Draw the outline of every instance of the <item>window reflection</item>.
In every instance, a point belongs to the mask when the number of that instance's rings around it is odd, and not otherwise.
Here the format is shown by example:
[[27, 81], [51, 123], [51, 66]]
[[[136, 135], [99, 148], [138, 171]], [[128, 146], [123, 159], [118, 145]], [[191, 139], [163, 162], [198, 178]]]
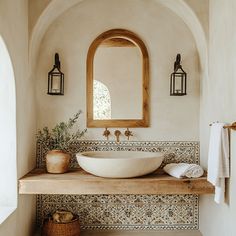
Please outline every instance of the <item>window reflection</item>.
[[106, 85], [97, 80], [94, 80], [93, 83], [93, 105], [93, 115], [94, 119], [100, 120], [105, 119], [111, 119], [111, 100], [110, 93]]

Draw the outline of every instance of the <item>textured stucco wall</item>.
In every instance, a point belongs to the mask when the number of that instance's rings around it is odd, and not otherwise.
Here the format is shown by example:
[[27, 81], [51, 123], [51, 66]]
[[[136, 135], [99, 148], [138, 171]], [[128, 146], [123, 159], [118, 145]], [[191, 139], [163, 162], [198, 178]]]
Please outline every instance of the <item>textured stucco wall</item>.
[[[17, 123], [17, 174], [18, 178], [27, 173], [34, 166], [35, 160], [34, 158], [35, 154], [34, 150], [35, 144], [34, 136], [35, 132], [35, 114], [34, 91], [33, 81], [28, 78], [28, 0], [0, 0], [0, 33], [6, 44], [12, 61], [16, 83], [16, 101], [17, 111], [16, 115]], [[35, 218], [35, 198], [31, 196], [19, 196], [17, 210], [4, 222], [0, 226], [0, 236], [25, 236], [32, 235], [33, 222]], [[0, 157], [4, 159], [8, 157]]]
[[[207, 157], [209, 137], [209, 123], [215, 121], [234, 122], [236, 118], [236, 109], [235, 111], [236, 101], [235, 89], [236, 85], [235, 79], [236, 57], [236, 32], [235, 34], [236, 19], [235, 15], [236, 3], [234, 0], [210, 0], [209, 29], [209, 81], [203, 81], [204, 93], [203, 101], [201, 109], [202, 114], [201, 131], [201, 163], [205, 166], [207, 166]], [[231, 131], [231, 176], [229, 181], [227, 181], [226, 196], [226, 203], [219, 205], [215, 203], [212, 196], [202, 196], [200, 203], [200, 228], [204, 236], [232, 236], [236, 235], [235, 221], [236, 215], [236, 202], [235, 198], [236, 194], [236, 177], [234, 169], [236, 165], [236, 136], [235, 131]]]
[[[38, 128], [47, 125], [52, 126], [56, 122], [67, 119], [71, 115], [80, 108], [84, 111], [81, 121], [82, 126], [86, 125], [85, 113], [86, 111], [86, 60], [88, 48], [96, 36], [109, 29], [114, 28], [125, 28], [135, 32], [140, 36], [148, 48], [150, 59], [150, 102], [151, 123], [149, 128], [141, 129], [133, 129], [135, 135], [133, 140], [199, 140], [199, 66], [198, 55], [192, 35], [182, 20], [169, 10], [153, 0], [148, 1], [144, 0], [135, 1], [129, 0], [113, 1], [103, 0], [99, 1], [87, 0], [70, 9], [56, 20], [50, 27], [42, 42], [38, 59], [36, 76], [37, 81], [36, 85]], [[60, 53], [62, 68], [65, 74], [65, 96], [61, 97], [50, 96], [46, 95], [47, 85], [47, 72], [51, 69], [53, 61], [53, 56], [56, 51]], [[172, 71], [175, 58], [177, 53], [181, 53], [183, 67], [188, 74], [188, 96], [178, 97], [173, 97], [169, 96], [169, 78]], [[102, 129], [90, 129], [86, 138], [95, 139], [102, 139]], [[121, 139], [125, 139], [124, 135]]]

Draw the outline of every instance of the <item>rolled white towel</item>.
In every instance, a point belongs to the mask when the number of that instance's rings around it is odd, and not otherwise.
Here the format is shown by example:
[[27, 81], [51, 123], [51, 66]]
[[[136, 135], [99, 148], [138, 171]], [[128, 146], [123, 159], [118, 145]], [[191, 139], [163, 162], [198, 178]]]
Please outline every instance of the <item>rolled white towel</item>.
[[170, 163], [172, 164], [168, 164], [163, 168], [165, 172], [174, 177], [179, 178], [185, 177], [192, 178], [197, 178], [201, 177], [204, 173], [204, 172], [203, 168], [199, 165], [195, 164], [181, 163]]

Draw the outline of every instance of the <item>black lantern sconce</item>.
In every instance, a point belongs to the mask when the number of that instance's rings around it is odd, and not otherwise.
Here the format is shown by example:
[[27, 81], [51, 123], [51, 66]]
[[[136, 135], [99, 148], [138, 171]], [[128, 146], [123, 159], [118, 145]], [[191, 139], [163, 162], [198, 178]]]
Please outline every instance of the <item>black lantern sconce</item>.
[[182, 96], [187, 94], [186, 92], [187, 80], [187, 76], [186, 72], [185, 72], [180, 64], [181, 60], [181, 55], [179, 54], [177, 54], [175, 63], [174, 64], [174, 71], [171, 75], [170, 82], [170, 95], [173, 96]]
[[55, 55], [55, 62], [53, 68], [48, 74], [48, 94], [51, 95], [64, 95], [64, 73], [62, 73], [60, 69], [60, 64], [59, 55], [57, 52]]

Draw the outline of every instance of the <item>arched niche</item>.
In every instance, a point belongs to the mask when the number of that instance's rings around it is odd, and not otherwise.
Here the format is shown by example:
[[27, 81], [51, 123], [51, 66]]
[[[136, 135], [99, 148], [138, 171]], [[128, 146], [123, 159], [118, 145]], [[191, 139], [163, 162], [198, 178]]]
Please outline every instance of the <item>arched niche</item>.
[[[33, 29], [32, 34], [30, 40], [29, 54], [30, 60], [29, 59], [30, 65], [30, 75], [34, 71], [36, 64], [39, 48], [42, 40], [49, 26], [62, 14], [69, 9], [75, 5], [87, 0], [72, 0], [68, 1], [60, 0], [52, 0], [45, 9], [39, 17]], [[202, 76], [204, 77], [208, 76], [208, 62], [207, 43], [204, 31], [200, 22], [196, 15], [193, 11], [184, 0], [174, 0], [176, 1], [168, 0], [154, 0], [158, 3], [162, 4], [173, 12], [182, 19], [192, 33], [194, 37], [197, 47], [199, 55], [202, 72]]]

